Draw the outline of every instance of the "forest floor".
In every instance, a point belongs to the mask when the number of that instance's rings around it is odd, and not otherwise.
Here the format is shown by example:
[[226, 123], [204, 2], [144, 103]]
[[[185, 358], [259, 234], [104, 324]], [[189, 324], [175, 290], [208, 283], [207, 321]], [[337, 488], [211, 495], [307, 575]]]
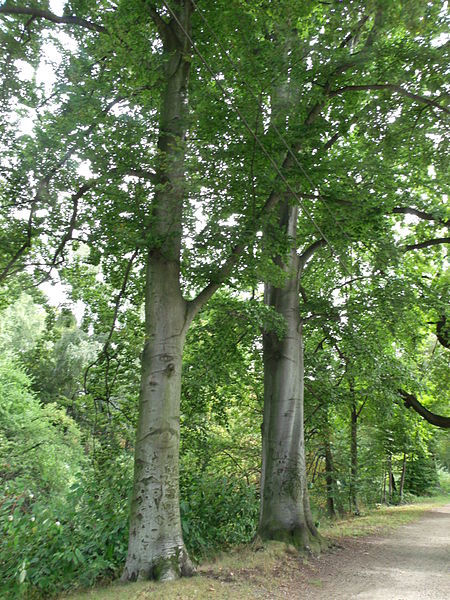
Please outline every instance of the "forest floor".
[[166, 584], [138, 583], [125, 586], [115, 585], [63, 597], [69, 600], [202, 600], [208, 599], [251, 600], [265, 599], [352, 600], [447, 600], [450, 596], [450, 506], [448, 498], [432, 499], [426, 503], [381, 508], [359, 517], [337, 521], [321, 530], [323, 535], [335, 542], [336, 547], [318, 557], [301, 557], [283, 544], [273, 543], [262, 549], [247, 547], [222, 555], [214, 561], [200, 565], [196, 577]]

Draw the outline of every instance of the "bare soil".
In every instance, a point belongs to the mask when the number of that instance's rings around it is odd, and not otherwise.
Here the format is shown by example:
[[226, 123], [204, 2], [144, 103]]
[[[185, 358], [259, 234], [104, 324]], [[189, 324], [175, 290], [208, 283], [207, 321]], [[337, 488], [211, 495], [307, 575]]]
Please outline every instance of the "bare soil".
[[285, 589], [279, 588], [262, 597], [277, 599], [282, 598], [317, 600], [450, 600], [450, 506], [436, 507], [431, 511], [425, 513], [419, 521], [400, 527], [387, 536], [343, 540], [341, 544], [343, 548], [322, 556], [318, 559], [312, 559], [295, 573], [289, 569], [290, 576]]

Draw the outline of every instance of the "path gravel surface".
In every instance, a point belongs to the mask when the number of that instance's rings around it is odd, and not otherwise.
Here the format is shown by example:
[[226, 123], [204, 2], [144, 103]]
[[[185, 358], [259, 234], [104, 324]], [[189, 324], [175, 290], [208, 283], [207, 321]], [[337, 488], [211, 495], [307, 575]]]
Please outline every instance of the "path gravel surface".
[[300, 590], [289, 590], [285, 597], [296, 599], [313, 600], [450, 600], [450, 505], [436, 508], [426, 513], [419, 521], [400, 527], [388, 536], [380, 538], [369, 538], [348, 542], [345, 549], [311, 562], [307, 568], [308, 574]]

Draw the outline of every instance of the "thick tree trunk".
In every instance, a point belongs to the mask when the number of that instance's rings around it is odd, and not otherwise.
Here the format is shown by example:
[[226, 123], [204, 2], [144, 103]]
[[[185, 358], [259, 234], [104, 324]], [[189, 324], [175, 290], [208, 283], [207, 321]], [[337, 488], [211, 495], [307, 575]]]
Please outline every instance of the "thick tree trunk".
[[130, 522], [129, 549], [123, 579], [130, 580], [155, 578], [164, 580], [171, 579], [190, 573], [191, 567], [182, 538], [179, 503], [179, 463], [180, 407], [182, 353], [186, 329], [186, 304], [180, 293], [175, 265], [169, 263], [156, 256], [152, 256], [148, 267], [147, 342], [143, 351], [139, 414], [135, 451], [135, 470]]
[[357, 488], [358, 486], [358, 453], [357, 436], [358, 414], [356, 404], [353, 395], [353, 390], [351, 390], [352, 395], [351, 416], [351, 465], [350, 488], [350, 510], [354, 512], [354, 514], [359, 515], [358, 498]]
[[[157, 181], [146, 236], [148, 240], [145, 310], [146, 340], [142, 356], [139, 414], [135, 450], [135, 463], [133, 493], [132, 497], [128, 554], [122, 580], [150, 579], [170, 580], [190, 573], [192, 568], [183, 543], [179, 504], [179, 465], [180, 409], [182, 354], [187, 329], [193, 316], [188, 311], [188, 303], [183, 299], [180, 284], [180, 257], [183, 205], [185, 196], [184, 175], [187, 92], [190, 65], [188, 40], [174, 18], [166, 22], [155, 14], [154, 18], [163, 42], [165, 59], [164, 67], [165, 87], [161, 105], [156, 176]], [[186, 31], [190, 31], [191, 4], [189, 0], [175, 0], [177, 15]]]
[[[318, 534], [311, 515], [307, 488], [303, 417], [303, 360], [302, 327], [299, 310], [299, 258], [293, 246], [286, 264], [281, 265], [286, 273], [284, 286], [276, 288], [266, 284], [265, 302], [285, 318], [286, 330], [280, 339], [273, 331], [264, 335], [264, 410], [262, 443], [263, 447], [259, 535], [264, 540], [275, 540], [288, 542], [300, 549], [316, 549], [320, 546]], [[280, 225], [289, 237], [295, 240], [298, 214], [298, 208], [283, 204], [280, 210]]]

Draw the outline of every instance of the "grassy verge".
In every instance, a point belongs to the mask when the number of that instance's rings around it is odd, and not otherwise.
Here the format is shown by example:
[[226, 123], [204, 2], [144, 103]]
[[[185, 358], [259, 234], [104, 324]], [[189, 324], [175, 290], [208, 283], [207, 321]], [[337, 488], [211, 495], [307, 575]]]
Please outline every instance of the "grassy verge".
[[[192, 600], [227, 599], [252, 600], [272, 597], [275, 589], [282, 595], [287, 582], [298, 576], [299, 568], [298, 554], [281, 543], [272, 543], [262, 548], [247, 546], [219, 556], [215, 561], [201, 564], [195, 577], [162, 585], [150, 582], [143, 582], [122, 586], [118, 584], [63, 596], [64, 600]], [[418, 519], [427, 510], [450, 502], [450, 496], [441, 496], [432, 498], [419, 500], [413, 504], [369, 510], [361, 516], [339, 520], [324, 526], [321, 530], [322, 536], [337, 540], [344, 538], [387, 533], [400, 526]]]
[[399, 506], [382, 506], [377, 509], [371, 509], [364, 512], [358, 517], [354, 517], [343, 519], [330, 523], [320, 529], [322, 535], [333, 539], [337, 539], [345, 537], [357, 537], [366, 535], [387, 533], [397, 527], [411, 522], [419, 518], [423, 513], [432, 508], [438, 506], [450, 503], [450, 496], [435, 496], [437, 497], [419, 499], [413, 504], [407, 504]]

